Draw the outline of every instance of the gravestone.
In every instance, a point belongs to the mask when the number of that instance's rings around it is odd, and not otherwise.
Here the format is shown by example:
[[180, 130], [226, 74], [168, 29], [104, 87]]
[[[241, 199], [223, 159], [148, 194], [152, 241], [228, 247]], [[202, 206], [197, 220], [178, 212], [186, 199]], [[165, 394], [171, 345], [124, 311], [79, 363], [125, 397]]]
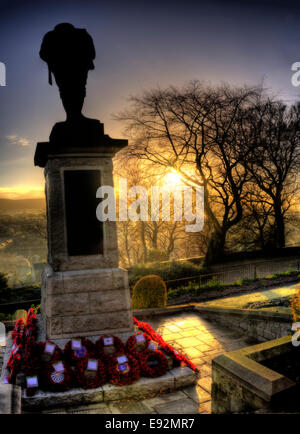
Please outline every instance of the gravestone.
[[48, 264], [43, 275], [41, 309], [47, 338], [52, 339], [98, 335], [105, 333], [132, 332], [133, 326], [127, 271], [119, 268], [116, 223], [112, 221], [101, 222], [96, 219], [96, 209], [99, 201], [96, 197], [96, 191], [101, 186], [113, 186], [112, 159], [116, 152], [128, 145], [127, 140], [112, 139], [104, 133], [104, 125], [97, 120], [87, 118], [81, 114], [88, 70], [94, 69], [93, 61], [95, 52], [92, 39], [84, 29], [77, 29], [69, 23], [61, 23], [44, 37], [40, 53], [41, 58], [47, 62], [49, 69], [49, 83], [54, 75], [67, 116], [66, 121], [55, 124], [50, 135], [50, 142], [38, 143], [34, 159], [36, 165], [44, 168], [46, 184], [45, 188], [47, 212]]

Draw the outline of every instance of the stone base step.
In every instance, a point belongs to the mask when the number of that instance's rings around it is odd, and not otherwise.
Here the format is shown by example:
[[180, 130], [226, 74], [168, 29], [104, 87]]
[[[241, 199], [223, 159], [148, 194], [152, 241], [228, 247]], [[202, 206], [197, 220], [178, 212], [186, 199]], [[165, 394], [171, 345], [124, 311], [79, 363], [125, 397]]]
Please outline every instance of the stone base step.
[[26, 393], [23, 389], [22, 396], [22, 410], [29, 411], [39, 411], [51, 408], [66, 408], [78, 405], [92, 404], [111, 401], [117, 401], [122, 399], [137, 398], [144, 398], [164, 392], [170, 392], [196, 383], [197, 379], [196, 373], [187, 367], [178, 367], [169, 371], [163, 376], [156, 378], [147, 378], [143, 377], [131, 385], [127, 386], [118, 386], [107, 384], [96, 389], [82, 390], [84, 389], [72, 389], [66, 392], [52, 393], [39, 391], [32, 397], [26, 397]]

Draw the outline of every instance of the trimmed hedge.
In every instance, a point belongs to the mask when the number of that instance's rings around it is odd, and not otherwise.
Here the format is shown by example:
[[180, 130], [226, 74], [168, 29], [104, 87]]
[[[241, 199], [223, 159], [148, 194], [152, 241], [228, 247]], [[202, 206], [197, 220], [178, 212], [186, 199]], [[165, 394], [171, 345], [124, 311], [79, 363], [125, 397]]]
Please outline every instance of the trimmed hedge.
[[133, 289], [133, 293], [131, 302], [133, 309], [137, 309], [154, 308], [165, 307], [167, 303], [167, 290], [166, 286], [164, 282], [159, 276], [155, 275], [149, 275], [141, 278], [135, 285]]

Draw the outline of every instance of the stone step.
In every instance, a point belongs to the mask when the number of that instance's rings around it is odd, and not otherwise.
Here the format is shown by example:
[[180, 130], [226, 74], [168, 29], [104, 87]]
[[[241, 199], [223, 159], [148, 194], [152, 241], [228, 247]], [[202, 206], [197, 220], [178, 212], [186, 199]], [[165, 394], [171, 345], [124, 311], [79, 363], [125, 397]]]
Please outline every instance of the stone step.
[[137, 398], [141, 399], [165, 392], [170, 392], [195, 384], [197, 380], [197, 375], [189, 367], [178, 367], [171, 370], [163, 376], [156, 378], [148, 378], [142, 377], [136, 382], [131, 385], [125, 386], [116, 386], [108, 383], [96, 389], [90, 389], [86, 390], [80, 389], [72, 389], [66, 392], [61, 392], [55, 393], [38, 391], [33, 397], [26, 397], [25, 389], [22, 392], [22, 408], [26, 411], [34, 411], [52, 408], [64, 408], [78, 405], [82, 405], [113, 401], [118, 401], [122, 399]]

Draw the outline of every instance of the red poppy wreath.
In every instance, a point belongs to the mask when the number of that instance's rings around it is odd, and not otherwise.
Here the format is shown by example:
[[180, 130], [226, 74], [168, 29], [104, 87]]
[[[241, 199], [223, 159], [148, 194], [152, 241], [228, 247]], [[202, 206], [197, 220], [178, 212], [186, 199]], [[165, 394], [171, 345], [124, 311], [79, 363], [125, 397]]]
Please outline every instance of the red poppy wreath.
[[126, 354], [130, 354], [132, 356], [136, 359], [139, 360], [140, 356], [148, 347], [151, 340], [149, 336], [145, 333], [143, 333], [139, 331], [130, 336], [127, 341], [125, 349], [126, 349]]
[[151, 351], [147, 349], [140, 354], [139, 363], [140, 361], [141, 374], [147, 377], [159, 377], [165, 374], [167, 370], [168, 366], [167, 358], [165, 356], [160, 350], [155, 351]]
[[20, 369], [21, 365], [21, 360], [23, 344], [24, 328], [24, 323], [22, 319], [19, 319], [15, 325], [14, 329], [12, 333], [12, 338], [13, 342], [10, 356], [6, 366], [10, 373], [9, 377], [6, 380], [7, 382], [12, 383], [15, 381], [16, 376]]
[[42, 363], [54, 362], [55, 361], [64, 359], [63, 358], [63, 352], [59, 347], [59, 346], [52, 341], [51, 340], [47, 340], [47, 341], [38, 342], [36, 350], [38, 356]]
[[92, 357], [76, 365], [75, 370], [75, 376], [78, 384], [81, 388], [86, 389], [95, 388], [99, 387], [105, 383], [107, 378], [106, 369], [105, 364], [100, 360]]
[[88, 359], [95, 356], [96, 350], [95, 344], [87, 338], [81, 337], [77, 337], [67, 342], [64, 349], [64, 353], [65, 359], [70, 366], [76, 366], [76, 367], [80, 366], [84, 367]]
[[139, 379], [140, 375], [140, 371], [139, 362], [135, 358], [128, 354], [124, 354], [117, 357], [111, 357], [107, 366], [109, 376], [109, 380], [112, 384], [121, 386], [122, 385], [127, 385], [131, 384]]
[[63, 392], [69, 390], [72, 386], [72, 378], [73, 374], [72, 371], [65, 361], [61, 360], [54, 361], [48, 362], [44, 364], [40, 377], [41, 389], [54, 392]]
[[100, 358], [100, 359], [105, 361], [105, 363], [109, 363], [110, 356], [111, 357], [116, 357], [120, 355], [124, 354], [125, 350], [124, 345], [121, 340], [121, 339], [116, 336], [110, 335], [103, 335], [98, 339], [96, 343], [96, 347], [97, 353]]
[[[49, 340], [31, 344], [30, 352], [24, 360], [22, 369], [25, 375], [26, 373], [27, 395], [31, 396], [35, 393], [35, 388], [34, 386], [35, 382], [45, 390], [53, 390], [60, 391], [67, 390], [64, 385], [61, 387], [51, 387], [52, 385], [51, 378], [49, 378], [53, 371], [52, 364], [63, 359], [63, 351], [53, 342]], [[66, 372], [63, 377], [67, 380], [62, 384], [69, 383], [69, 376]], [[35, 376], [38, 380], [33, 380]], [[54, 384], [60, 384], [60, 381]], [[28, 383], [27, 377], [30, 379]]]
[[[37, 343], [32, 341], [30, 347], [26, 348], [25, 356], [23, 362], [23, 372], [28, 375], [37, 375], [43, 370], [45, 363], [63, 359], [63, 351], [52, 341], [48, 340]], [[29, 336], [29, 340], [33, 340], [33, 338]]]
[[24, 350], [23, 365], [22, 369], [24, 373], [30, 375], [38, 373], [40, 365], [40, 361], [38, 356], [36, 352], [37, 348], [36, 342], [37, 332], [37, 317], [32, 308], [30, 308], [28, 312], [24, 334]]

